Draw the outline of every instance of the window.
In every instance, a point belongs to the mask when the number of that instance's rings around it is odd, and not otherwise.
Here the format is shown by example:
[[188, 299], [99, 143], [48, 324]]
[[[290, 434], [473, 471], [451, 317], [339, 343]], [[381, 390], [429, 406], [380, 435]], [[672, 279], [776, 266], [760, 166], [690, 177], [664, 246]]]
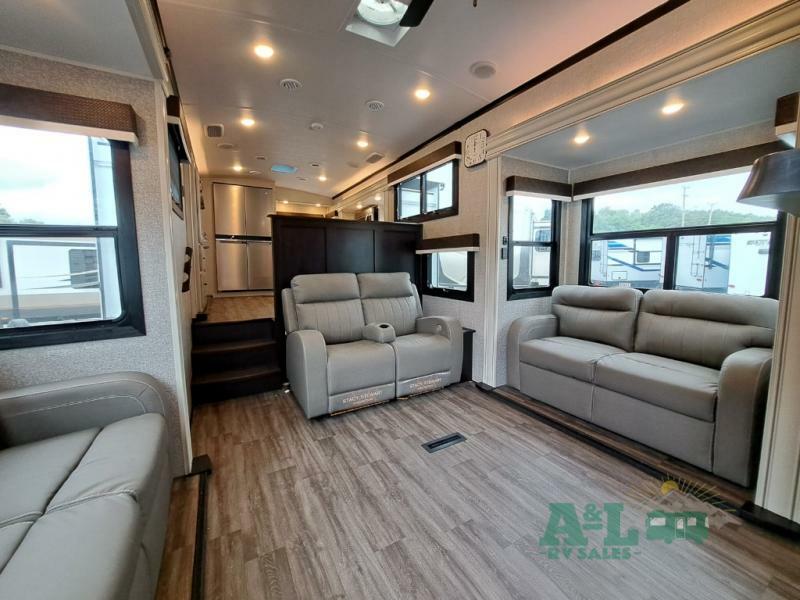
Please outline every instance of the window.
[[395, 187], [396, 209], [396, 220], [424, 221], [451, 216], [457, 214], [458, 183], [458, 160], [452, 160], [430, 170], [399, 183]]
[[0, 126], [0, 348], [52, 344], [144, 334], [144, 328], [127, 143], [64, 133]]
[[424, 294], [468, 301], [474, 301], [474, 252], [461, 250], [457, 251], [443, 251], [445, 250], [424, 255], [423, 263], [425, 288], [423, 292]]
[[762, 296], [776, 296], [780, 264], [779, 245], [772, 242], [782, 233], [784, 219], [774, 210], [740, 204], [735, 201], [748, 176], [748, 170], [671, 184], [664, 184], [623, 192], [607, 194], [585, 201], [587, 252], [583, 259], [585, 276], [581, 279], [590, 285], [633, 287], [641, 289], [673, 289]]
[[513, 194], [509, 200], [509, 230], [508, 299], [521, 299], [549, 295], [558, 281], [558, 236], [560, 209], [559, 202], [547, 198]]

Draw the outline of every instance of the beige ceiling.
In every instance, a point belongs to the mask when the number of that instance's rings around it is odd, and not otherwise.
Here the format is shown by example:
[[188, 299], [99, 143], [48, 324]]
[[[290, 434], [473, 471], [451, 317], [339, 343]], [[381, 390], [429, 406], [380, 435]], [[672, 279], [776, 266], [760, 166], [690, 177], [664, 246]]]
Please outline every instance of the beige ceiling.
[[[659, 5], [661, 0], [592, 1], [586, 0], [480, 0], [474, 9], [471, 0], [436, 0], [421, 26], [410, 31], [394, 49], [350, 33], [344, 29], [358, 1], [354, 0], [158, 0], [194, 148], [202, 174], [231, 175], [234, 163], [274, 179], [278, 185], [332, 196], [467, 115]], [[202, 132], [204, 124], [225, 124], [224, 142], [236, 144], [237, 150], [222, 150]], [[469, 74], [469, 65], [485, 59], [497, 65], [497, 75], [486, 81]], [[253, 46], [264, 42], [275, 48], [275, 55], [267, 61], [255, 57]], [[268, 170], [276, 162], [299, 167], [295, 175], [273, 175]], [[416, 102], [412, 91], [423, 83], [433, 92], [428, 102]], [[280, 88], [279, 80], [289, 77], [301, 81], [303, 88], [290, 92]], [[370, 113], [364, 103], [373, 98], [386, 103], [383, 112]], [[374, 165], [365, 164], [364, 158], [375, 150], [386, 157]], [[371, 146], [360, 150], [355, 144], [363, 130]], [[257, 120], [249, 130], [238, 123], [246, 115]], [[308, 129], [312, 120], [325, 124], [322, 132]], [[324, 184], [316, 179], [321, 173], [328, 177]], [[255, 155], [266, 155], [266, 161], [255, 160]]]

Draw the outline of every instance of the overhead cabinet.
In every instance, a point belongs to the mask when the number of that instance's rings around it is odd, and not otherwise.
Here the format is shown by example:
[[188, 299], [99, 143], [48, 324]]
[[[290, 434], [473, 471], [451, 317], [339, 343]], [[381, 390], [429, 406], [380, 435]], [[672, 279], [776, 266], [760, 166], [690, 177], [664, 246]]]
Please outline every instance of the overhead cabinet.
[[273, 288], [273, 277], [271, 227], [270, 215], [275, 213], [275, 203], [270, 189], [219, 183], [213, 185], [217, 265], [217, 291], [269, 290]]

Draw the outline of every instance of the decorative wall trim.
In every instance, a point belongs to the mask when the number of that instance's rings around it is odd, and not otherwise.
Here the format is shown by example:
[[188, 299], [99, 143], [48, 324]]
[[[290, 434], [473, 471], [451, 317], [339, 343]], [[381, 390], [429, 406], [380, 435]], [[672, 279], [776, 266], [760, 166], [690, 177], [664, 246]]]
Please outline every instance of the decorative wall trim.
[[487, 234], [484, 254], [485, 274], [483, 290], [484, 294], [484, 326], [483, 337], [484, 345], [482, 382], [492, 387], [496, 385], [497, 373], [497, 340], [499, 313], [498, 287], [505, 283], [505, 272], [500, 267], [507, 264], [499, 259], [500, 235], [500, 213], [504, 197], [500, 158], [495, 156], [487, 161], [487, 190], [486, 194], [487, 220]]
[[475, 252], [479, 251], [480, 245], [480, 237], [478, 233], [474, 233], [435, 238], [430, 238], [422, 240], [418, 243], [416, 253], [419, 254], [425, 254], [443, 251], [471, 251]]
[[575, 125], [587, 119], [670, 87], [676, 84], [728, 65], [780, 44], [800, 38], [800, 2], [794, 0], [778, 7], [660, 61], [603, 86], [577, 99], [573, 99], [513, 127], [492, 136], [488, 139], [487, 158], [496, 157], [516, 147], [564, 128]]
[[37, 129], [49, 129], [62, 130], [65, 125], [71, 132], [129, 142], [138, 142], [136, 116], [132, 107], [127, 104], [0, 83], [0, 122], [25, 126], [32, 126]]
[[555, 199], [559, 199], [572, 200], [573, 188], [572, 184], [544, 180], [519, 176], [511, 176], [506, 179], [505, 188], [507, 194], [516, 193], [528, 193], [542, 195]]

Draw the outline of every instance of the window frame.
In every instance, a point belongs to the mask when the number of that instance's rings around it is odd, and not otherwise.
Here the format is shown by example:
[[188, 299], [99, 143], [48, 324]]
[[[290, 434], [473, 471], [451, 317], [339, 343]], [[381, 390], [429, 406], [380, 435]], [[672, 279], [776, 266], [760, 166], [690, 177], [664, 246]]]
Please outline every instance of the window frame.
[[[394, 221], [399, 222], [408, 222], [417, 223], [450, 217], [458, 214], [459, 204], [459, 158], [453, 158], [442, 163], [430, 167], [421, 172], [406, 178], [394, 184]], [[425, 203], [427, 184], [427, 174], [440, 168], [448, 163], [452, 164], [452, 206], [427, 212], [423, 211]], [[400, 216], [401, 195], [400, 188], [403, 184], [416, 178], [420, 178], [420, 198], [419, 203], [420, 213], [404, 218]]]
[[63, 237], [78, 238], [114, 238], [120, 291], [121, 315], [115, 319], [0, 329], [0, 350], [112, 339], [146, 335], [137, 242], [129, 144], [125, 142], [108, 139], [110, 143], [117, 226], [91, 225], [87, 226], [24, 224], [0, 225], [0, 237], [53, 238]]
[[[514, 241], [513, 232], [513, 204], [515, 195], [526, 196], [524, 193], [508, 193], [508, 218], [507, 301], [518, 300], [551, 296], [553, 291], [559, 284], [561, 213], [561, 201], [553, 199], [541, 194], [527, 194], [527, 196], [551, 200], [551, 238], [550, 242], [524, 241]], [[513, 284], [514, 274], [514, 250], [516, 246], [525, 247], [550, 247], [550, 265], [549, 286], [514, 288]]]
[[444, 288], [433, 287], [429, 287], [429, 266], [432, 256], [440, 252], [447, 252], [464, 251], [457, 248], [443, 248], [440, 250], [419, 255], [421, 262], [420, 267], [422, 290], [423, 295], [433, 296], [468, 302], [474, 302], [475, 259], [475, 252], [467, 250], [467, 290], [452, 290]]
[[[633, 231], [620, 231], [600, 233], [593, 233], [594, 205], [594, 197], [582, 200], [582, 230], [580, 252], [579, 282], [583, 285], [591, 285], [591, 250], [593, 241], [626, 238], [666, 237], [666, 244], [664, 250], [664, 280], [662, 288], [637, 288], [644, 292], [648, 289], [674, 290], [677, 273], [678, 242], [680, 237], [699, 235], [721, 235], [741, 233], [756, 233], [767, 232], [771, 234], [764, 297], [778, 299], [786, 219], [785, 212], [779, 212], [775, 221], [724, 225], [711, 225], [687, 227], [653, 229]], [[713, 177], [714, 173], [708, 173], [709, 177]], [[659, 183], [654, 183], [652, 187], [657, 187]]]

